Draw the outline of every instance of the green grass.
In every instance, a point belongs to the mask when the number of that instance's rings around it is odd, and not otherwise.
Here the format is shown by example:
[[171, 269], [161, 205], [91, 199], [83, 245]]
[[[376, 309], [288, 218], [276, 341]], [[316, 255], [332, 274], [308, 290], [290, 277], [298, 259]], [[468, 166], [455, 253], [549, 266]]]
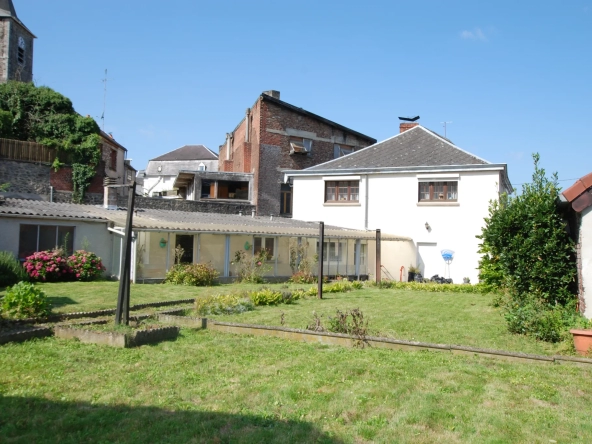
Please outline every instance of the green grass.
[[[303, 328], [311, 322], [313, 311], [323, 316], [324, 321], [338, 309], [342, 311], [359, 307], [369, 321], [370, 334], [408, 340], [461, 345], [547, 355], [573, 353], [571, 341], [551, 344], [507, 332], [506, 324], [498, 309], [491, 306], [491, 295], [452, 293], [439, 293], [371, 288], [365, 288], [347, 293], [327, 293], [322, 301], [315, 298], [300, 300], [295, 304], [266, 307], [258, 307], [255, 311], [234, 315], [213, 317], [218, 320], [269, 325], [281, 325], [281, 314], [284, 313], [285, 327]], [[54, 313], [115, 308], [119, 282], [102, 281], [86, 283], [80, 282], [39, 284], [47, 294], [53, 305]], [[229, 293], [262, 288], [262, 285], [250, 284], [221, 285], [212, 287], [191, 287], [187, 286], [137, 284], [131, 286], [131, 304], [200, 297], [201, 295]], [[307, 289], [312, 285], [289, 285], [290, 289], [300, 288]], [[286, 290], [284, 285], [276, 284], [269, 287]]]
[[294, 342], [273, 338], [240, 336], [215, 332], [183, 329], [178, 340], [132, 349], [119, 349], [52, 338], [0, 346], [0, 435], [5, 443], [151, 442], [168, 443], [191, 442], [323, 442], [328, 443], [397, 442], [408, 443], [569, 442], [591, 442], [592, 436], [589, 408], [592, 398], [592, 369], [569, 365], [512, 363], [485, 358], [458, 356], [435, 352], [409, 352], [378, 349], [350, 349]]

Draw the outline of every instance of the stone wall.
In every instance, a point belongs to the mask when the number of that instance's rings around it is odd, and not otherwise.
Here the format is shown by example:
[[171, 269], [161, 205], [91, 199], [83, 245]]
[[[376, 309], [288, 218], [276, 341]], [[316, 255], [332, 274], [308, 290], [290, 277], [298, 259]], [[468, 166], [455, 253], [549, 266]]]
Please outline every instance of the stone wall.
[[[86, 192], [84, 197], [82, 203], [92, 205], [102, 205], [104, 201], [104, 193], [90, 193]], [[72, 203], [72, 191], [64, 191], [54, 190], [53, 195], [53, 202], [62, 203]]]
[[[190, 212], [216, 213], [229, 214], [237, 214], [241, 212], [245, 215], [250, 214], [256, 207], [252, 204], [241, 202], [215, 201], [196, 201], [176, 199], [168, 199], [137, 196], [135, 197], [135, 208], [154, 209]], [[118, 195], [118, 207], [127, 207], [127, 198]]]
[[8, 190], [11, 193], [21, 193], [43, 195], [49, 195], [50, 189], [50, 165], [30, 162], [0, 159], [0, 183], [10, 183]]

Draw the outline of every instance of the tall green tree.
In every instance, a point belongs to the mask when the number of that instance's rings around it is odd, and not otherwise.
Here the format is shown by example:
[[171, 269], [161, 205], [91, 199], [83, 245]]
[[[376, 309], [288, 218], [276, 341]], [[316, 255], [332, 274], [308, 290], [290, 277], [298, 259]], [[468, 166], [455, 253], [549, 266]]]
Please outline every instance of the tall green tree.
[[485, 219], [485, 225], [480, 236], [483, 256], [480, 265], [480, 278], [488, 285], [506, 290], [508, 297], [506, 318], [514, 331], [528, 333], [529, 328], [539, 328], [525, 325], [534, 320], [523, 319], [516, 325], [517, 316], [537, 318], [546, 317], [545, 312], [563, 308], [573, 311], [576, 299], [575, 288], [576, 268], [575, 264], [574, 245], [567, 232], [565, 223], [557, 205], [560, 191], [556, 172], [549, 179], [541, 166], [539, 154], [533, 154], [534, 170], [531, 183], [522, 185], [522, 192], [515, 196], [502, 195], [499, 201], [490, 202], [489, 217]]
[[[36, 87], [33, 83], [10, 82], [0, 85], [0, 137], [40, 143], [57, 149], [59, 157], [72, 159], [73, 200], [81, 201], [96, 171], [96, 167], [101, 159], [99, 128], [93, 118], [80, 116], [74, 109], [71, 100], [48, 87]], [[59, 167], [59, 160], [53, 164]]]

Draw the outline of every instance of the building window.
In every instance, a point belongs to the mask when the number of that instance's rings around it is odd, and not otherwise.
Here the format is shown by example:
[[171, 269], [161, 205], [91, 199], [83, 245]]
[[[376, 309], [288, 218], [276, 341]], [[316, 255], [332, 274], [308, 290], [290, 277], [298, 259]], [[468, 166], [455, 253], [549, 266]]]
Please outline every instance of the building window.
[[194, 235], [181, 235], [177, 234], [175, 241], [176, 246], [175, 251], [175, 262], [182, 264], [189, 264], [193, 263], [194, 239]]
[[24, 65], [25, 63], [25, 50], [26, 46], [24, 38], [22, 36], [18, 38], [17, 56], [17, 60], [20, 65]]
[[280, 205], [280, 215], [288, 215], [288, 216], [292, 214], [292, 187], [288, 184], [281, 184]]
[[258, 255], [263, 249], [267, 252], [266, 253], [267, 260], [271, 260], [275, 255], [275, 239], [272, 237], [254, 237], [253, 250], [254, 255]]
[[342, 145], [338, 144], [334, 144], [334, 158], [338, 158], [352, 153], [355, 151], [354, 147], [350, 146]]
[[63, 248], [68, 256], [73, 254], [74, 226], [43, 225], [21, 224], [20, 227], [18, 258], [22, 260], [36, 252], [40, 251], [51, 250], [58, 248]]
[[201, 171], [206, 171], [207, 168], [206, 167], [204, 163], [202, 162], [201, 162], [198, 167], [198, 170]]
[[458, 201], [458, 181], [437, 182], [419, 182], [419, 201]]
[[327, 181], [325, 184], [325, 202], [359, 202], [359, 181]]
[[312, 139], [294, 138], [293, 136], [290, 140], [290, 147], [291, 145], [290, 155], [297, 154], [308, 154], [312, 152]]
[[115, 171], [116, 169], [117, 171], [117, 150], [113, 149], [110, 150], [109, 167], [110, 169]]

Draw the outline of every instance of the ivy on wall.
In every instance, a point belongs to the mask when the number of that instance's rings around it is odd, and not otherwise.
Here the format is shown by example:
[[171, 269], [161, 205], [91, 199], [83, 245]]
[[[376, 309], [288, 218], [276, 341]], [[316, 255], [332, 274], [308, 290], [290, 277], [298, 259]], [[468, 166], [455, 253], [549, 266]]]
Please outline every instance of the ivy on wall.
[[73, 198], [74, 202], [80, 202], [89, 186], [101, 157], [99, 127], [91, 117], [84, 117], [75, 112], [71, 100], [48, 87], [38, 87], [31, 83], [9, 82], [0, 86], [0, 137], [40, 143], [56, 149], [59, 155], [53, 165], [55, 169], [61, 167], [60, 157], [72, 159]]

